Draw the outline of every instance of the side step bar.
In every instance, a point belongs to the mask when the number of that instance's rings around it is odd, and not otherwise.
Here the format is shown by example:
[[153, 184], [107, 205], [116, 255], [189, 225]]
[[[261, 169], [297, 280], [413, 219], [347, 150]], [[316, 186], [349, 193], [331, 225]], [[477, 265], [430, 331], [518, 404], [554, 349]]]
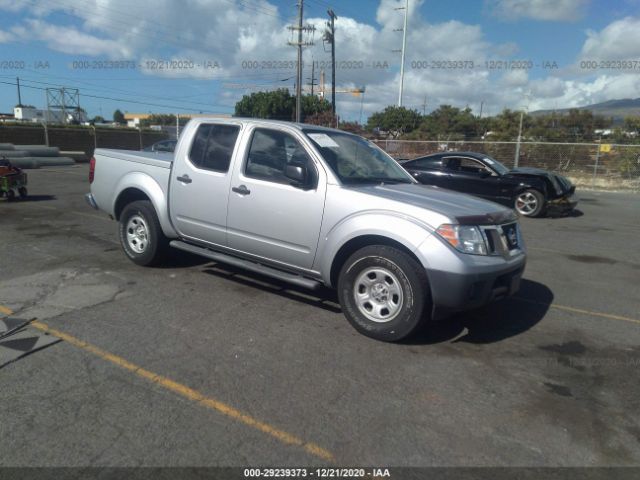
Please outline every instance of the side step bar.
[[295, 274], [286, 272], [253, 262], [190, 244], [177, 240], [170, 241], [170, 246], [190, 253], [208, 258], [215, 261], [231, 265], [261, 274], [267, 276], [304, 288], [312, 290], [318, 289], [322, 284], [318, 281], [300, 276]]

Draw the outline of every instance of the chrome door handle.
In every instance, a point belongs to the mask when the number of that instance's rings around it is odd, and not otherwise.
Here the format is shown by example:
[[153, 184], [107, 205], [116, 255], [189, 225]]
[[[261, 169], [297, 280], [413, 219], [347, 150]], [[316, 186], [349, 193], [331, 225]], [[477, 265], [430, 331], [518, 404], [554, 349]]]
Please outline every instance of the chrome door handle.
[[183, 183], [188, 184], [192, 182], [192, 179], [186, 174], [185, 174], [182, 176], [177, 177], [177, 180]]
[[240, 185], [239, 187], [234, 187], [233, 186], [232, 191], [241, 195], [246, 195], [250, 194], [250, 190], [244, 185]]

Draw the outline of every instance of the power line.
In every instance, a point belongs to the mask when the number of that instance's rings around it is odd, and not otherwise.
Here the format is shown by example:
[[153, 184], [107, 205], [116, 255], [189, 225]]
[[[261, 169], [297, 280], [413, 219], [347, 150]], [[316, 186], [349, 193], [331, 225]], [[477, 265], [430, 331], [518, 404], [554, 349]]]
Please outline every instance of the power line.
[[[147, 102], [142, 102], [138, 101], [119, 98], [110, 97], [93, 95], [87, 94], [83, 94], [83, 98], [91, 98], [107, 100], [120, 102], [134, 104], [138, 104], [148, 106], [154, 106], [163, 108], [187, 110], [197, 112], [202, 112], [204, 109], [198, 109], [190, 108], [182, 106], [175, 105], [159, 104]], [[48, 90], [46, 88], [26, 85], [22, 85], [23, 88], [28, 88], [44, 91]], [[0, 81], [0, 84], [4, 84], [16, 86], [16, 82], [10, 82]], [[213, 105], [215, 107], [225, 108], [229, 108], [229, 106]]]

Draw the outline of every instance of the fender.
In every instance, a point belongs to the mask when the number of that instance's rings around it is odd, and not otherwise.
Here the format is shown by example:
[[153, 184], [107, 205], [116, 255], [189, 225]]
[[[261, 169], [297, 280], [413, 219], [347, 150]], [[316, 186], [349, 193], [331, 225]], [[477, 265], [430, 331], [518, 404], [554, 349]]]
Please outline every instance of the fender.
[[118, 182], [114, 190], [116, 194], [110, 210], [115, 213], [117, 204], [123, 192], [129, 188], [138, 190], [144, 193], [150, 200], [155, 210], [164, 234], [170, 238], [176, 238], [178, 236], [171, 223], [168, 214], [168, 209], [167, 198], [161, 186], [148, 174], [141, 172], [129, 172], [122, 177]]
[[[385, 210], [365, 210], [346, 217], [336, 224], [319, 239], [318, 252], [314, 265], [314, 270], [321, 272], [323, 280], [327, 285], [331, 285], [331, 269], [334, 258], [340, 249], [347, 243], [355, 238], [370, 235], [385, 237], [400, 243], [413, 253], [434, 230], [432, 226], [413, 217], [397, 212]], [[426, 269], [425, 259], [420, 259]]]

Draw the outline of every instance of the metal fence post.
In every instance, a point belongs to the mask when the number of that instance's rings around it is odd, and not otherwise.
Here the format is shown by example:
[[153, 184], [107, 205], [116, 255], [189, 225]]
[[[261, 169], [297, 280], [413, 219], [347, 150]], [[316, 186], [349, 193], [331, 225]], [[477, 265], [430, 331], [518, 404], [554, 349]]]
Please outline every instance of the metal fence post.
[[93, 130], [94, 136], [94, 152], [97, 148], [97, 131], [94, 125], [91, 125], [91, 126]]
[[592, 183], [592, 187], [595, 187], [595, 183], [597, 172], [599, 161], [600, 152], [601, 144], [597, 144], [597, 149], [593, 174]]
[[47, 124], [44, 122], [42, 122], [43, 128], [44, 126], [45, 142], [46, 146], [49, 146], [49, 142], [48, 129]]

